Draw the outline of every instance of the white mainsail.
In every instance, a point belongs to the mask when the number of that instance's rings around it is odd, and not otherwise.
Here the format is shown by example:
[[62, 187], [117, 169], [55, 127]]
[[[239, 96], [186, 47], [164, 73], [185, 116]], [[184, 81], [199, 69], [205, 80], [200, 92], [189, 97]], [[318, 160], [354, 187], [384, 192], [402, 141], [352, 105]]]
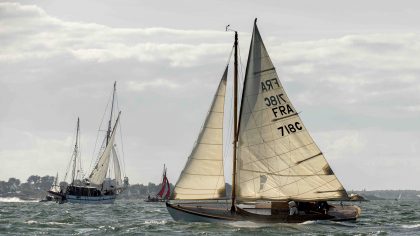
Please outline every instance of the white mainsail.
[[112, 152], [113, 160], [114, 170], [116, 185], [118, 187], [122, 186], [121, 172], [118, 158], [117, 153], [115, 149], [115, 145], [114, 144], [112, 148]]
[[296, 110], [291, 103], [278, 78], [276, 71], [266, 50], [255, 23], [250, 49], [244, 85], [240, 116], [238, 138], [236, 181], [236, 195], [239, 200], [255, 200], [259, 199], [272, 200], [327, 200], [347, 198], [347, 194], [343, 187], [334, 174], [322, 153], [308, 133]]
[[215, 96], [212, 103], [211, 107], [199, 136], [190, 156], [176, 184], [173, 194], [173, 199], [218, 199], [226, 196], [225, 189], [225, 183], [223, 161], [223, 131], [224, 105], [226, 85], [228, 67], [227, 66], [219, 85]]
[[103, 182], [106, 176], [108, 170], [110, 159], [111, 151], [113, 147], [115, 137], [116, 129], [119, 120], [120, 114], [119, 114], [117, 118], [110, 138], [107, 146], [106, 146], [104, 151], [98, 161], [95, 167], [89, 177], [89, 180], [91, 184], [96, 185], [102, 185]]
[[54, 181], [53, 185], [51, 186], [50, 191], [55, 192], [60, 192], [60, 186], [58, 184], [58, 173], [57, 173], [55, 178]]

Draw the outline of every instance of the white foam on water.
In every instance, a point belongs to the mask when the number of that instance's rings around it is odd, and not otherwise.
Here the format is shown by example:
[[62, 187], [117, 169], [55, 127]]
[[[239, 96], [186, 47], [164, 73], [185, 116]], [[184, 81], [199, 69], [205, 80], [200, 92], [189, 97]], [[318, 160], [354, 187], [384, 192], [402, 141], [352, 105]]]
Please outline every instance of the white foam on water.
[[305, 225], [317, 224], [317, 221], [306, 221], [298, 224]]
[[24, 222], [27, 224], [37, 224], [38, 222], [33, 220], [29, 220], [29, 221]]
[[45, 224], [52, 225], [74, 225], [69, 223], [56, 222], [48, 222]]
[[166, 224], [166, 220], [147, 220], [146, 219], [145, 224], [160, 225]]
[[270, 224], [262, 223], [257, 223], [249, 221], [237, 221], [228, 223], [230, 225], [234, 227], [247, 228], [256, 228], [265, 227]]
[[403, 228], [410, 229], [420, 228], [420, 224], [416, 224], [414, 225], [404, 225], [400, 226]]
[[0, 202], [8, 202], [12, 203], [19, 202], [38, 202], [38, 200], [23, 200], [17, 197], [0, 197]]

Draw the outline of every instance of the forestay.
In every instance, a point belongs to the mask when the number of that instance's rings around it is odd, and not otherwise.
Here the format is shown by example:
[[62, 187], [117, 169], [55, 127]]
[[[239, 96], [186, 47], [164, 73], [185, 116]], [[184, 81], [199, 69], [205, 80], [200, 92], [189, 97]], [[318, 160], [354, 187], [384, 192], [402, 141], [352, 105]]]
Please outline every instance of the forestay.
[[173, 199], [216, 199], [226, 197], [225, 188], [225, 183], [223, 161], [223, 128], [224, 104], [228, 66], [226, 68], [212, 103], [211, 107], [199, 136], [190, 156], [176, 184], [173, 195]]
[[103, 182], [106, 176], [108, 170], [110, 159], [111, 151], [113, 147], [115, 137], [116, 129], [119, 120], [120, 114], [119, 114], [115, 123], [114, 127], [112, 131], [111, 137], [104, 151], [98, 161], [95, 167], [89, 177], [89, 180], [91, 184], [96, 185], [101, 185]]
[[255, 24], [250, 48], [241, 107], [238, 137], [238, 147], [236, 180], [236, 195], [239, 200], [255, 200], [259, 199], [272, 200], [327, 200], [347, 198], [347, 194], [343, 187], [334, 174], [322, 153], [308, 133], [296, 110], [290, 101], [279, 81], [276, 71], [266, 50], [258, 30]]

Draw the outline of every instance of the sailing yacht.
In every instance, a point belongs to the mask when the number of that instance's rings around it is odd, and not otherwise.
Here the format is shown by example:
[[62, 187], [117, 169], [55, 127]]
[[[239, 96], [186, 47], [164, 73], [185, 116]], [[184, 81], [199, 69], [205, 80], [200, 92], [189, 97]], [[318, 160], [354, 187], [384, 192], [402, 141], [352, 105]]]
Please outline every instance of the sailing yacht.
[[196, 143], [175, 186], [171, 200], [165, 204], [174, 220], [210, 222], [251, 221], [256, 222], [289, 222], [294, 223], [312, 220], [333, 220], [340, 221], [357, 219], [361, 211], [358, 206], [337, 205], [326, 202], [348, 200], [348, 194], [335, 175], [322, 153], [303, 124], [297, 111], [289, 99], [280, 81], [261, 37], [255, 20], [247, 64], [240, 107], [238, 110], [238, 35], [235, 31], [234, 53], [233, 108], [233, 151], [232, 196], [227, 201], [223, 159], [223, 133], [224, 105], [228, 67], [225, 70]]
[[145, 199], [145, 202], [164, 202], [170, 199], [171, 189], [169, 181], [166, 174], [167, 173], [167, 169], [165, 165], [164, 165], [162, 177], [161, 187], [160, 191], [155, 195], [157, 196], [150, 197], [150, 194], [149, 194], [147, 199]]
[[[59, 185], [58, 184], [58, 173], [57, 173], [53, 183], [49, 190], [50, 191], [55, 193], [59, 193], [60, 189]], [[55, 200], [59, 200], [56, 197], [48, 193], [47, 194], [44, 199], [40, 200], [40, 202], [46, 202]]]
[[[96, 164], [88, 178], [84, 178], [83, 171], [81, 167], [81, 160], [79, 148], [80, 132], [80, 121], [78, 117], [77, 124], [75, 143], [71, 160], [72, 169], [71, 174], [71, 183], [67, 186], [60, 186], [60, 192], [48, 191], [48, 193], [60, 198], [60, 203], [68, 202], [73, 203], [113, 203], [117, 195], [124, 190], [124, 188], [128, 183], [128, 178], [124, 176], [124, 184], [121, 177], [121, 171], [118, 157], [114, 142], [121, 113], [120, 110], [113, 125], [113, 118], [114, 103], [116, 88], [116, 81], [114, 84], [109, 122], [107, 131], [103, 141], [101, 150]], [[110, 166], [111, 160], [113, 165], [114, 179], [110, 179], [111, 165]]]

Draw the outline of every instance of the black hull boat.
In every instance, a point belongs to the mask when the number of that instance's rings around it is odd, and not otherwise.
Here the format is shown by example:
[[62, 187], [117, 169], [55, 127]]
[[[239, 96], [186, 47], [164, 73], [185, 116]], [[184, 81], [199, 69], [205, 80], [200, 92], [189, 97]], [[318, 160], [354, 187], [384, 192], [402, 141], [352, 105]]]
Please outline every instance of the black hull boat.
[[78, 186], [68, 186], [65, 194], [51, 191], [48, 191], [49, 194], [54, 197], [58, 203], [71, 203], [92, 204], [112, 204], [115, 200], [117, 195], [115, 191], [101, 191], [94, 187]]
[[177, 221], [198, 222], [221, 222], [244, 221], [263, 223], [300, 223], [308, 221], [326, 220], [335, 221], [353, 221], [357, 219], [361, 213], [361, 209], [357, 206], [337, 205], [328, 205], [329, 209], [326, 213], [324, 210], [310, 209], [303, 211], [299, 211], [299, 213], [294, 215], [289, 215], [289, 208], [276, 209], [269, 207], [260, 207], [253, 205], [237, 206], [235, 212], [229, 209], [230, 205], [220, 204], [182, 204], [172, 203], [167, 202], [166, 205], [169, 212], [173, 219]]
[[148, 199], [150, 198], [146, 199], [145, 198], [144, 202], [166, 202], [167, 200], [166, 199], [152, 198]]
[[[165, 203], [169, 212], [175, 220], [212, 222], [245, 221], [275, 223], [279, 222], [296, 223], [315, 220], [347, 221], [357, 219], [361, 211], [358, 206], [330, 205], [326, 202], [349, 201], [349, 196], [328, 163], [323, 153], [313, 140], [281, 83], [261, 37], [255, 20], [248, 57], [240, 105], [238, 101], [238, 34], [235, 30], [233, 49], [234, 60], [233, 93], [233, 121], [232, 134], [224, 140], [225, 103], [228, 69], [227, 65], [220, 81], [200, 133], [176, 184], [172, 196], [173, 201]], [[228, 197], [226, 193], [224, 166], [224, 143], [232, 143], [232, 193], [230, 203], [217, 202]]]

